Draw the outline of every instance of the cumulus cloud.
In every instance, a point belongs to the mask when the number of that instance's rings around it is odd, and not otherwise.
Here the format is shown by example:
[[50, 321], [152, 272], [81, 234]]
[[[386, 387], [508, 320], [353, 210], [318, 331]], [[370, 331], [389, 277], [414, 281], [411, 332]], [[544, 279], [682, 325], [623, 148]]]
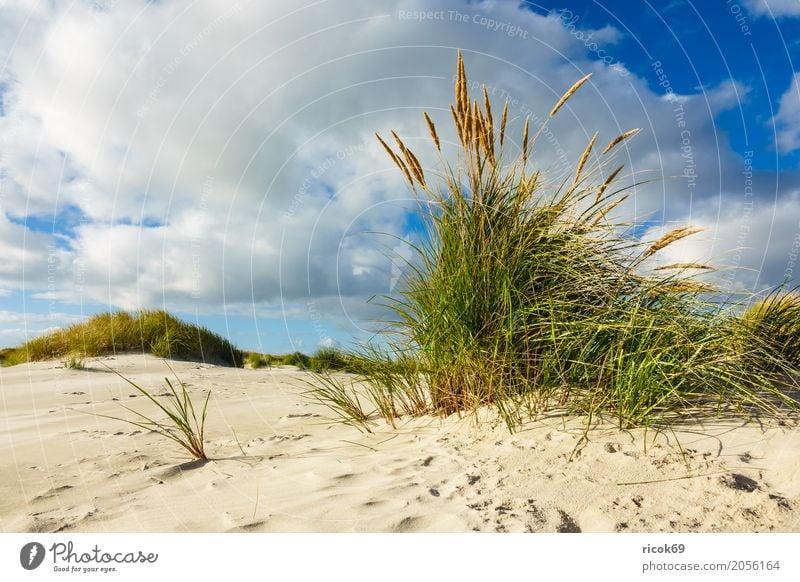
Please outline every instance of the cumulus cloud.
[[74, 315], [54, 311], [47, 313], [24, 313], [5, 310], [0, 310], [0, 346], [16, 345], [24, 341], [45, 333], [59, 329], [77, 321], [78, 317]]
[[[760, 292], [776, 284], [800, 278], [800, 189], [793, 194], [773, 203], [743, 195], [739, 204], [730, 206], [720, 213], [701, 209], [692, 220], [692, 225], [703, 228], [703, 232], [681, 240], [667, 247], [654, 257], [652, 266], [694, 262], [703, 263], [718, 268], [715, 272], [704, 277], [727, 293]], [[643, 240], [655, 240], [677, 224], [655, 227], [646, 232]]]
[[[419, 152], [424, 166], [437, 164], [421, 114], [426, 109], [439, 125], [446, 156], [454, 157], [456, 137], [448, 129], [456, 46], [463, 48], [471, 81], [488, 86], [497, 108], [509, 98], [512, 149], [518, 143], [523, 118], [542, 119], [564, 90], [589, 71], [595, 76], [567, 105], [537, 143], [536, 162], [558, 178], [578, 158], [595, 129], [605, 141], [632, 127], [643, 127], [640, 137], [619, 150], [619, 158], [637, 177], [676, 176], [638, 190], [627, 212], [663, 223], [686, 217], [702, 206], [707, 220], [736, 197], [742, 161], [713, 123], [716, 113], [739, 106], [748, 89], [734, 80], [670, 100], [627, 70], [612, 49], [620, 34], [610, 26], [595, 32], [611, 60], [600, 60], [585, 38], [556, 15], [539, 16], [514, 2], [383, 0], [372, 2], [149, 2], [133, 0], [105, 3], [40, 3], [33, 14], [20, 2], [5, 6], [15, 32], [0, 47], [9, 59], [0, 79], [3, 89], [0, 248], [7, 260], [0, 268], [0, 287], [36, 291], [39, 298], [69, 302], [97, 302], [127, 308], [158, 306], [186, 310], [257, 312], [260, 316], [336, 319], [355, 325], [376, 312], [366, 299], [391, 290], [399, 274], [392, 252], [398, 237], [413, 236], [412, 197], [372, 134], [396, 129]], [[54, 231], [25, 229], [22, 218], [49, 217]]]
[[800, 3], [795, 0], [744, 0], [745, 5], [751, 13], [757, 16], [788, 17], [800, 16]]
[[800, 118], [800, 73], [795, 73], [789, 88], [780, 98], [778, 112], [772, 120], [776, 127], [778, 148], [785, 153], [791, 152], [800, 149], [800, 125], [797, 123]]

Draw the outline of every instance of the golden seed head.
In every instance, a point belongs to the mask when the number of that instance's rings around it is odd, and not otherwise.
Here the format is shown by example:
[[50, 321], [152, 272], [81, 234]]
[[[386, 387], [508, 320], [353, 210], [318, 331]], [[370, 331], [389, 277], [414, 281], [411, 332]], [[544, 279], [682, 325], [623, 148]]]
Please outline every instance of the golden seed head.
[[483, 89], [484, 104], [485, 116], [487, 123], [487, 129], [489, 132], [493, 132], [493, 121], [490, 102], [487, 89], [484, 84]]
[[410, 149], [404, 150], [404, 155], [407, 161], [413, 175], [416, 178], [418, 183], [424, 188], [426, 185], [423, 171], [421, 165], [416, 157]]
[[705, 229], [696, 227], [684, 226], [675, 229], [667, 233], [650, 245], [643, 255], [643, 257], [649, 257], [667, 246], [682, 239], [703, 231]]
[[453, 105], [450, 105], [450, 109], [454, 124], [457, 131], [457, 134], [462, 145], [466, 144], [465, 143], [464, 128], [462, 121]]
[[649, 292], [650, 296], [656, 296], [668, 293], [676, 294], [679, 293], [708, 293], [713, 292], [717, 289], [709, 284], [697, 281], [676, 281], [662, 284]]
[[[412, 177], [408, 169], [404, 163], [392, 150], [381, 137], [377, 132], [375, 135], [380, 143], [398, 167], [402, 172], [412, 187], [414, 185]], [[395, 138], [399, 140], [396, 136], [395, 134]]]
[[596, 219], [592, 222], [592, 226], [596, 225], [602, 220], [612, 211], [629, 197], [627, 194], [607, 206], [600, 211]]
[[457, 80], [458, 84], [457, 91], [457, 109], [460, 115], [464, 118], [469, 113], [469, 99], [467, 85], [467, 78], [463, 59], [460, 48], [458, 52], [457, 75]]
[[504, 141], [505, 131], [507, 119], [508, 109], [508, 100], [506, 100], [503, 111], [501, 120], [500, 135], [500, 145], [502, 148]]
[[673, 263], [675, 264], [664, 265], [656, 268], [653, 270], [674, 270], [678, 269], [683, 270], [693, 269], [704, 270], [714, 270], [711, 266], [699, 263]]
[[600, 187], [594, 201], [595, 205], [598, 202], [610, 184], [613, 182], [624, 167], [624, 163], [614, 170], [606, 179]]
[[589, 156], [595, 142], [598, 136], [598, 132], [596, 132], [586, 147], [579, 161], [574, 178], [574, 182], [577, 183], [581, 173]]
[[550, 112], [549, 117], [553, 117], [558, 111], [579, 88], [592, 76], [592, 73], [589, 73], [581, 79], [576, 82], [560, 99]]
[[601, 155], [605, 155], [607, 153], [617, 145], [626, 139], [637, 133], [641, 128], [636, 128], [628, 131], [618, 136], [611, 141], [606, 147], [603, 151]]
[[426, 121], [429, 131], [437, 149], [437, 150], [441, 151], [440, 143], [438, 135], [436, 131], [435, 126], [433, 122], [426, 112], [422, 112]]
[[523, 134], [522, 150], [523, 166], [527, 161], [528, 138], [529, 132], [529, 121], [530, 117], [528, 115], [525, 122]]

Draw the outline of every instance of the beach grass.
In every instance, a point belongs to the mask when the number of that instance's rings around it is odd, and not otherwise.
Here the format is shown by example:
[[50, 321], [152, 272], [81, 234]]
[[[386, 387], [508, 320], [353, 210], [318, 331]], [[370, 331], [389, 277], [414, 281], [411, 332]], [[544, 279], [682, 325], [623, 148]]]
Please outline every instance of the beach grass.
[[131, 352], [151, 353], [156, 356], [168, 359], [198, 361], [238, 367], [243, 364], [244, 354], [226, 339], [205, 328], [183, 321], [163, 310], [143, 310], [136, 312], [119, 311], [97, 314], [80, 323], [42, 335], [6, 353], [2, 364], [8, 366], [33, 361], [76, 356], [84, 358]]
[[[208, 392], [199, 411], [199, 417], [186, 386], [170, 367], [175, 379], [175, 385], [165, 376], [164, 381], [169, 391], [165, 396], [157, 396], [111, 368], [106, 366], [150, 401], [166, 416], [166, 420], [156, 420], [143, 413], [121, 405], [135, 416], [136, 420], [106, 415], [97, 415], [127, 423], [161, 435], [173, 441], [184, 449], [196, 460], [207, 460], [204, 445], [205, 425], [211, 391]], [[165, 403], [158, 399], [164, 397]]]
[[311, 359], [308, 355], [298, 351], [296, 351], [282, 357], [282, 364], [285, 365], [295, 366], [303, 370], [308, 369]]
[[741, 319], [743, 343], [756, 341], [761, 344], [776, 358], [789, 363], [795, 367], [800, 367], [800, 293], [797, 289], [785, 290], [781, 288], [775, 290], [765, 297], [757, 300], [744, 312]]
[[[322, 377], [316, 397], [361, 428], [378, 415], [393, 424], [400, 415], [463, 414], [494, 406], [512, 432], [526, 419], [552, 409], [587, 415], [612, 415], [621, 427], [655, 425], [706, 413], [778, 416], [799, 406], [780, 385], [796, 371], [798, 362], [777, 344], [797, 334], [797, 300], [773, 299], [742, 317], [734, 316], [736, 307], [699, 276], [710, 270], [706, 265], [656, 265], [653, 260], [667, 247], [700, 231], [690, 225], [675, 228], [652, 242], [633, 237], [633, 225], [614, 218], [616, 209], [636, 191], [630, 179], [623, 181], [622, 166], [614, 162], [614, 152], [636, 134], [635, 128], [612, 138], [601, 152], [596, 146], [597, 133], [589, 141], [569, 179], [556, 183], [531, 167], [533, 147], [545, 124], [533, 130], [525, 120], [521, 143], [510, 160], [506, 126], [508, 103], [496, 128], [487, 91], [482, 100], [469, 98], [464, 63], [459, 53], [452, 118], [458, 142], [458, 160], [427, 174], [417, 157], [393, 131], [394, 148], [378, 135], [379, 141], [416, 194], [423, 234], [396, 293], [383, 299], [392, 316], [382, 332], [382, 349], [371, 347], [359, 352], [359, 378], [351, 381], [330, 375]], [[551, 111], [545, 125], [589, 79], [589, 74], [567, 90]], [[435, 123], [424, 114], [434, 147], [440, 151], [441, 141]]]
[[64, 362], [63, 360], [63, 364], [66, 369], [80, 370], [85, 369], [85, 360], [84, 356], [79, 353], [77, 354], [70, 354]]
[[254, 352], [247, 352], [245, 356], [245, 363], [255, 370], [264, 367], [271, 367], [275, 365], [286, 365], [298, 367], [302, 370], [309, 370], [313, 372], [336, 371], [342, 371], [353, 372], [357, 370], [358, 364], [357, 359], [353, 355], [334, 347], [321, 347], [310, 356], [299, 351], [286, 354], [273, 354]]
[[245, 363], [253, 369], [258, 369], [264, 367], [270, 368], [273, 364], [273, 356], [256, 352], [247, 352], [245, 355]]
[[358, 362], [353, 356], [335, 347], [324, 347], [317, 350], [309, 359], [308, 368], [313, 372], [336, 371], [353, 372], [358, 369]]

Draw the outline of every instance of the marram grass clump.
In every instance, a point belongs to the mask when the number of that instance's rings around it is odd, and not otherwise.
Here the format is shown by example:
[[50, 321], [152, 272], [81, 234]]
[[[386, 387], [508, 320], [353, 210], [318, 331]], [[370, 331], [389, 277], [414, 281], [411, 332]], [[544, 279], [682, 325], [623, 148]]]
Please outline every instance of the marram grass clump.
[[[158, 434], [173, 441], [184, 449], [193, 459], [204, 461], [208, 460], [204, 446], [205, 425], [211, 391], [207, 393], [199, 412], [195, 410], [194, 404], [188, 392], [186, 384], [182, 382], [170, 367], [179, 391], [168, 377], [163, 379], [169, 392], [160, 396], [155, 395], [130, 379], [109, 368], [113, 372], [129, 384], [152, 403], [167, 419], [158, 420], [146, 414], [123, 405], [122, 407], [134, 415], [135, 420], [106, 415], [99, 416], [121, 421]], [[158, 398], [164, 398], [163, 402]]]
[[785, 291], [779, 288], [767, 296], [754, 302], [744, 313], [741, 319], [743, 342], [758, 342], [779, 359], [789, 363], [796, 368], [800, 368], [800, 292], [796, 289]]
[[64, 368], [74, 370], [81, 370], [85, 369], [85, 358], [79, 353], [77, 354], [70, 354], [65, 361], [62, 362]]
[[38, 337], [6, 353], [2, 364], [8, 366], [27, 362], [66, 357], [94, 357], [129, 352], [151, 353], [156, 356], [169, 359], [199, 361], [239, 367], [243, 364], [244, 354], [226, 339], [205, 328], [185, 322], [162, 310], [144, 310], [131, 313], [122, 311], [95, 315], [83, 322]]
[[[417, 195], [424, 232], [396, 296], [385, 298], [394, 318], [383, 334], [385, 349], [370, 348], [360, 355], [360, 377], [352, 382], [326, 374], [312, 395], [364, 430], [377, 415], [391, 422], [403, 415], [466, 413], [488, 405], [497, 409], [511, 430], [539, 412], [557, 410], [589, 416], [612, 414], [621, 426], [665, 424], [706, 412], [777, 415], [799, 407], [776, 384], [796, 364], [764, 341], [750, 341], [745, 354], [740, 350], [742, 329], [724, 301], [714, 298], [714, 288], [696, 279], [707, 265], [671, 265], [648, 269], [651, 259], [671, 244], [700, 232], [689, 224], [672, 230], [653, 242], [642, 242], [626, 234], [631, 225], [612, 220], [614, 210], [635, 192], [631, 184], [619, 184], [624, 166], [612, 162], [615, 151], [638, 131], [634, 129], [613, 137], [600, 150], [597, 134], [590, 138], [570, 179], [556, 185], [531, 166], [531, 153], [544, 124], [531, 135], [529, 119], [524, 122], [520, 147], [508, 140], [508, 103], [503, 107], [499, 127], [485, 88], [480, 99], [470, 98], [464, 63], [459, 53], [454, 105], [450, 109], [458, 145], [458, 159], [452, 165], [443, 160], [439, 172], [426, 172], [415, 153], [392, 131], [393, 147], [378, 135], [378, 140]], [[552, 109], [545, 125], [589, 79], [589, 74], [570, 87]], [[435, 149], [441, 152], [442, 140], [433, 119], [423, 115]]]

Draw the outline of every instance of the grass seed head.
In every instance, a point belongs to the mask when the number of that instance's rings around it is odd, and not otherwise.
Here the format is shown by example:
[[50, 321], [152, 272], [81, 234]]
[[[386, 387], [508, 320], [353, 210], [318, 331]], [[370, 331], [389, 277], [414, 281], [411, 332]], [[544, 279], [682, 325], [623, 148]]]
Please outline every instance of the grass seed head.
[[599, 131], [595, 133], [587, 145], [581, 157], [576, 170], [574, 178], [574, 183], [577, 183], [587, 160], [592, 150], [594, 144], [598, 136]]
[[630, 137], [634, 135], [640, 131], [640, 128], [634, 128], [618, 136], [609, 142], [609, 143], [603, 151], [601, 155], [605, 155], [609, 152], [620, 143]]
[[436, 147], [438, 151], [441, 151], [440, 143], [438, 135], [435, 126], [433, 122], [427, 113], [428, 112], [423, 113], [425, 119], [431, 136], [434, 141]]
[[506, 100], [502, 114], [500, 132], [500, 146], [502, 147], [504, 143], [505, 132], [507, 120], [508, 108], [508, 104], [509, 106], [508, 100]]
[[661, 237], [649, 246], [643, 254], [644, 258], [651, 256], [664, 248], [678, 241], [703, 231], [703, 228], [684, 226], [672, 230]]
[[560, 109], [572, 96], [592, 75], [592, 73], [590, 73], [585, 76], [579, 80], [568, 89], [566, 93], [562, 96], [553, 108], [549, 114], [549, 117], [553, 118]]

